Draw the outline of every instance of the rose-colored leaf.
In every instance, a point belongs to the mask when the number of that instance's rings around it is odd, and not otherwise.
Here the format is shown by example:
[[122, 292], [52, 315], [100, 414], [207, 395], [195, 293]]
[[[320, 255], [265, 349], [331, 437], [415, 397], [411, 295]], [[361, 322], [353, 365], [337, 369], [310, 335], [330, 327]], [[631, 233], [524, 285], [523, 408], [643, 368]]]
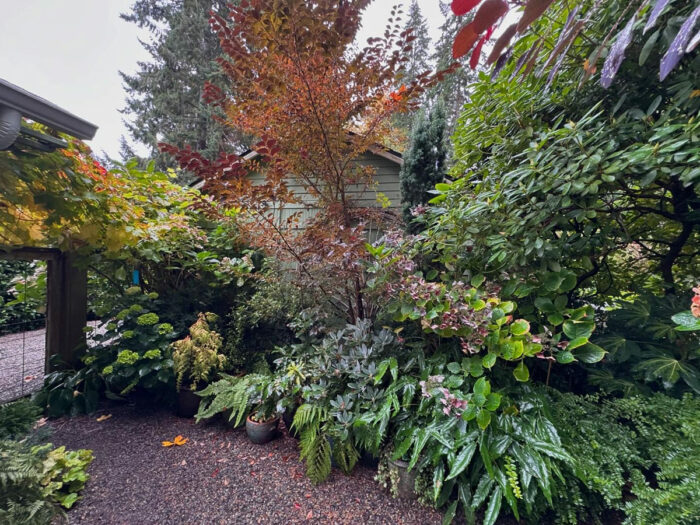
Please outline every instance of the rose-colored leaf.
[[481, 0], [453, 0], [451, 6], [452, 10], [455, 15], [459, 16], [463, 15], [467, 13], [479, 4]]
[[624, 54], [632, 39], [633, 28], [636, 20], [634, 15], [620, 33], [612, 46], [604, 64], [601, 74], [601, 84], [604, 88], [608, 88], [611, 84], [624, 58]]
[[667, 4], [669, 3], [669, 0], [657, 0], [650, 14], [646, 24], [644, 28], [643, 33], [644, 34], [656, 24], [656, 22]]
[[471, 55], [470, 62], [470, 66], [472, 70], [476, 69], [481, 55], [481, 51], [484, 44], [490, 37], [493, 31], [493, 25], [479, 41]]
[[474, 24], [474, 31], [478, 34], [480, 34], [488, 28], [494, 25], [508, 10], [508, 4], [503, 0], [485, 0], [479, 7], [472, 23]]
[[685, 47], [691, 36], [691, 32], [700, 16], [700, 5], [698, 5], [681, 27], [666, 53], [661, 60], [660, 71], [660, 80], [664, 80], [675, 67], [681, 59], [685, 52]]
[[530, 0], [526, 5], [522, 16], [517, 25], [517, 32], [521, 33], [533, 22], [543, 14], [552, 2], [554, 0]]
[[501, 34], [494, 44], [494, 46], [487, 60], [486, 64], [489, 65], [495, 62], [501, 54], [512, 38], [515, 34], [517, 26], [516, 24], [512, 24]]
[[477, 40], [479, 35], [474, 30], [474, 26], [473, 22], [463, 27], [456, 36], [453, 45], [452, 55], [454, 59], [459, 59], [471, 50]]

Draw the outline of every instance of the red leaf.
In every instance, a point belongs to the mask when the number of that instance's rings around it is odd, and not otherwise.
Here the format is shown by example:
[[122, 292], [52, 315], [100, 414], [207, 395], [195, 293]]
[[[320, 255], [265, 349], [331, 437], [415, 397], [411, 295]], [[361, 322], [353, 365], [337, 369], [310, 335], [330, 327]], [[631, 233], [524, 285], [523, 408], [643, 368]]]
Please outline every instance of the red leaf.
[[455, 38], [453, 45], [452, 55], [454, 59], [458, 59], [468, 53], [474, 45], [479, 35], [479, 34], [474, 31], [474, 23], [472, 22], [463, 27], [458, 33]]
[[296, 510], [300, 510], [301, 509], [301, 505], [298, 503], [294, 502], [294, 507]]
[[470, 66], [472, 70], [476, 69], [481, 55], [481, 51], [484, 44], [490, 37], [493, 31], [493, 25], [479, 41], [471, 55], [470, 62]]
[[455, 15], [459, 16], [463, 15], [467, 13], [479, 4], [481, 0], [453, 0], [451, 6], [452, 10]]
[[487, 60], [487, 65], [494, 63], [498, 58], [503, 50], [508, 44], [514, 35], [516, 31], [516, 24], [513, 24], [507, 28], [496, 41], [492, 50]]
[[517, 32], [521, 33], [533, 22], [543, 14], [552, 2], [554, 0], [530, 0], [525, 7], [523, 15], [517, 26]]
[[504, 0], [485, 0], [480, 6], [476, 14], [472, 23], [474, 24], [474, 30], [478, 35], [496, 23], [500, 17], [507, 13], [508, 9], [508, 3]]

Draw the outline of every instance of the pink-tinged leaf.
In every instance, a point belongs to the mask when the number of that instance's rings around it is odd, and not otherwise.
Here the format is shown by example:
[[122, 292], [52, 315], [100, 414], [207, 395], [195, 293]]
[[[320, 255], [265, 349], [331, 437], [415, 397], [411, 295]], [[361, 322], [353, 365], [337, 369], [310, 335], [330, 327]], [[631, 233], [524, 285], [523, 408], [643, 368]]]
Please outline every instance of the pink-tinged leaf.
[[508, 9], [508, 4], [503, 0], [485, 0], [479, 7], [472, 23], [474, 24], [474, 31], [478, 34], [480, 34], [488, 28], [494, 25], [501, 17], [507, 13]]
[[493, 25], [479, 41], [471, 55], [470, 62], [470, 66], [472, 70], [476, 69], [481, 55], [481, 51], [484, 44], [490, 37], [493, 31]]
[[501, 34], [494, 44], [494, 46], [487, 60], [486, 64], [489, 65], [495, 62], [501, 54], [512, 38], [515, 34], [517, 26], [516, 24], [512, 24]]
[[455, 38], [453, 45], [452, 55], [454, 59], [459, 59], [471, 50], [478, 38], [479, 34], [474, 31], [474, 25], [473, 22], [464, 26], [458, 33]]
[[537, 73], [537, 76], [541, 76], [544, 70], [550, 66], [560, 55], [563, 52], [567, 49], [583, 27], [584, 21], [580, 21], [575, 24], [574, 23], [580, 9], [580, 5], [574, 8], [569, 14], [564, 26], [561, 31], [558, 39], [555, 45], [544, 64]]
[[653, 28], [662, 12], [666, 6], [669, 2], [669, 0], [657, 0], [651, 12], [644, 28], [643, 33], [644, 35], [649, 29]]
[[453, 13], [458, 16], [464, 15], [470, 11], [479, 4], [482, 0], [453, 0], [451, 6]]
[[543, 14], [553, 1], [554, 0], [530, 0], [526, 5], [522, 16], [517, 25], [517, 32], [521, 33], [533, 22]]
[[668, 50], [661, 60], [660, 69], [660, 80], [663, 81], [679, 62], [684, 54], [686, 45], [691, 37], [691, 33], [700, 15], [700, 5], [698, 5], [681, 27], [678, 33], [671, 44]]
[[619, 68], [624, 59], [624, 54], [632, 39], [633, 30], [636, 20], [636, 16], [633, 16], [620, 33], [612, 46], [606, 59], [601, 74], [601, 85], [605, 88], [610, 87]]
[[694, 50], [696, 46], [700, 43], [700, 31], [698, 31], [688, 44], [685, 50], [686, 54]]

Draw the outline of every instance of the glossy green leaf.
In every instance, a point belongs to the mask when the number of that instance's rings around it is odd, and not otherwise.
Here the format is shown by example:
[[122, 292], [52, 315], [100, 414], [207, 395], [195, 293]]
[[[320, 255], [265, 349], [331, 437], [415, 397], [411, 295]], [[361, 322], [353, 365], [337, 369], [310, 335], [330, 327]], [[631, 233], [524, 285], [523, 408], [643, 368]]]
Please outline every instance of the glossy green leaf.
[[451, 465], [449, 474], [445, 480], [449, 480], [454, 478], [461, 474], [469, 465], [473, 457], [477, 447], [477, 442], [475, 440], [466, 444], [455, 457], [455, 458]]
[[529, 369], [522, 360], [516, 367], [513, 372], [513, 374], [516, 380], [522, 382], [527, 382], [530, 376]]

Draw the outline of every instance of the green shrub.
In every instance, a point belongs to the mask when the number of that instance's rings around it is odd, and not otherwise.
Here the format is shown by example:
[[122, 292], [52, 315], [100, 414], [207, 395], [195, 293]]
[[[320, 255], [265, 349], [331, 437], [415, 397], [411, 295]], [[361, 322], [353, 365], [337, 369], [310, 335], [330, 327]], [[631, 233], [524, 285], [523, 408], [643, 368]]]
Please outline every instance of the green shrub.
[[[66, 509], [70, 509], [79, 498], [79, 493], [84, 487], [89, 477], [86, 470], [93, 459], [92, 451], [83, 449], [74, 451], [66, 451], [66, 447], [62, 446], [49, 451], [42, 464], [42, 478], [41, 482], [44, 496], [48, 499], [56, 502]], [[31, 448], [32, 454], [39, 454], [51, 448], [52, 444], [37, 446]]]
[[301, 309], [301, 301], [298, 290], [291, 285], [267, 276], [260, 281], [254, 294], [232, 309], [227, 317], [224, 335], [224, 353], [232, 370], [241, 371], [251, 371], [258, 361], [269, 358], [275, 346], [287, 344], [293, 341], [293, 332], [286, 326]]
[[39, 406], [27, 399], [22, 399], [9, 403], [0, 406], [0, 440], [9, 439], [20, 439], [30, 432], [35, 423], [42, 413], [42, 409]]
[[200, 314], [198, 320], [189, 328], [190, 335], [186, 338], [173, 343], [173, 355], [174, 371], [176, 378], [176, 390], [180, 390], [184, 381], [191, 382], [187, 388], [195, 391], [199, 382], [208, 383], [214, 375], [224, 367], [226, 362], [225, 357], [218, 353], [222, 344], [220, 335], [210, 328], [210, 323], [216, 322], [217, 316], [211, 313]]

